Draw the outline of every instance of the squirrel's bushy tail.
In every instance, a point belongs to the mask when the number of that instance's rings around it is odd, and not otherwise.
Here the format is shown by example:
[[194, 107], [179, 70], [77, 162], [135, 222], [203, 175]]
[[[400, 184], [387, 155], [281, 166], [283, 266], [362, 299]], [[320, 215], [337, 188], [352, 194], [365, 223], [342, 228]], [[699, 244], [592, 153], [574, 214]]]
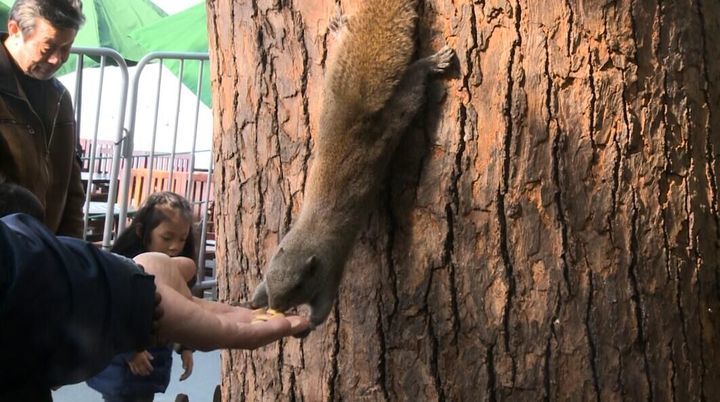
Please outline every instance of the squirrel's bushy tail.
[[336, 48], [328, 63], [328, 70], [325, 83], [326, 99], [332, 99], [336, 105], [345, 105], [347, 116], [363, 117], [380, 110], [389, 99], [407, 67], [414, 52], [414, 41], [417, 19], [416, 0], [365, 0], [356, 14], [351, 16]]

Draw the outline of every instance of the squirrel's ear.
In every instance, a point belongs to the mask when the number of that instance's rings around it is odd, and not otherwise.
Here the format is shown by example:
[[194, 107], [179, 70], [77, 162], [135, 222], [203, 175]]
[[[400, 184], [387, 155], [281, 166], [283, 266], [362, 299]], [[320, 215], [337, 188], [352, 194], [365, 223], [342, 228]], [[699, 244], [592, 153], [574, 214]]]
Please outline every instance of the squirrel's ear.
[[319, 260], [315, 255], [311, 255], [311, 256], [307, 258], [303, 266], [303, 271], [310, 273], [314, 271], [317, 266], [319, 262]]

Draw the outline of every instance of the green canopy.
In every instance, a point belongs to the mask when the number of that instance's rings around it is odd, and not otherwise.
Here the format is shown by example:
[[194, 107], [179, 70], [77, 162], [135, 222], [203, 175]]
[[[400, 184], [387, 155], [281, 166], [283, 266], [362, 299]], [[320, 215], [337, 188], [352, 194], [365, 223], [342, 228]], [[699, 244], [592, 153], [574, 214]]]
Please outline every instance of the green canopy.
[[167, 14], [149, 0], [84, 0], [83, 5], [83, 10], [86, 18], [86, 22], [79, 32], [74, 43], [78, 46], [99, 47], [108, 47], [117, 51], [127, 59], [134, 60], [143, 56], [144, 52], [143, 48], [134, 41], [128, 38], [128, 33], [163, 19]]
[[[166, 14], [150, 0], [83, 0], [83, 11], [86, 21], [79, 31], [74, 42], [74, 46], [97, 47], [107, 47], [115, 50], [129, 60], [135, 60], [141, 58], [146, 51], [126, 35], [130, 32], [165, 18]], [[62, 75], [74, 71], [76, 64], [76, 56], [72, 55], [71, 57], [56, 75]], [[0, 0], [3, 6], [12, 6], [15, 0]]]
[[2, 25], [0, 31], [6, 31], [7, 22], [9, 13], [10, 7], [4, 3], [0, 3], [0, 22]]
[[[183, 11], [166, 17], [156, 22], [131, 32], [128, 36], [145, 49], [145, 53], [155, 51], [184, 52], [208, 52], [208, 43], [206, 9], [205, 1]], [[186, 61], [183, 71], [182, 81], [192, 91], [197, 92], [199, 65], [197, 61]], [[210, 79], [209, 67], [206, 61], [202, 75], [202, 93], [198, 95], [205, 105], [210, 106], [211, 102]], [[180, 63], [175, 61], [168, 61], [164, 64], [178, 76], [180, 68]], [[128, 58], [132, 58], [124, 54]]]

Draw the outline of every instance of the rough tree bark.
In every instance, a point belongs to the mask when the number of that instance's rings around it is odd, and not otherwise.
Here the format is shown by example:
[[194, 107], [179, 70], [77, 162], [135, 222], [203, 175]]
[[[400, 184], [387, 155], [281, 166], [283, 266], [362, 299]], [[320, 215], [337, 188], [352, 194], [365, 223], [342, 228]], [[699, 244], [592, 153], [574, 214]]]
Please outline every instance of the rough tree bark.
[[[719, 268], [720, 224], [718, 187], [720, 138], [720, 2], [713, 0], [485, 0], [421, 0], [417, 55], [427, 55], [447, 41], [459, 55], [455, 74], [434, 82], [427, 107], [403, 139], [382, 193], [354, 250], [334, 313], [327, 323], [304, 340], [290, 339], [253, 352], [223, 353], [223, 401], [298, 400], [522, 400], [712, 400], [720, 395]], [[226, 300], [248, 300], [276, 246], [299, 212], [317, 124], [327, 49], [333, 44], [326, 25], [337, 3], [329, 0], [207, 0], [213, 77], [215, 175], [220, 296]], [[351, 13], [361, 0], [346, 0], [340, 4]]]

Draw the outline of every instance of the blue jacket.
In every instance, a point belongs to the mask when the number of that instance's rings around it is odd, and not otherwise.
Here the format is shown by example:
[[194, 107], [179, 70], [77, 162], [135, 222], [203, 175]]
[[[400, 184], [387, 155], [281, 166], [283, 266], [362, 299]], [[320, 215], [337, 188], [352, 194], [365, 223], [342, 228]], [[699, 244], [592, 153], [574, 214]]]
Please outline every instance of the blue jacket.
[[146, 346], [151, 331], [155, 289], [153, 277], [144, 273], [129, 259], [103, 251], [81, 240], [54, 236], [44, 225], [28, 215], [16, 214], [0, 218], [0, 349], [0, 400], [8, 400], [6, 395], [19, 388], [40, 389], [80, 382], [101, 371], [117, 353], [137, 350]]
[[154, 369], [149, 376], [140, 376], [132, 374], [126, 362], [133, 357], [134, 352], [121, 354], [114, 357], [109, 365], [100, 373], [86, 382], [89, 386], [104, 395], [111, 396], [127, 396], [152, 394], [165, 391], [169, 383], [172, 365], [172, 346], [166, 346], [147, 349], [153, 356], [152, 364]]

